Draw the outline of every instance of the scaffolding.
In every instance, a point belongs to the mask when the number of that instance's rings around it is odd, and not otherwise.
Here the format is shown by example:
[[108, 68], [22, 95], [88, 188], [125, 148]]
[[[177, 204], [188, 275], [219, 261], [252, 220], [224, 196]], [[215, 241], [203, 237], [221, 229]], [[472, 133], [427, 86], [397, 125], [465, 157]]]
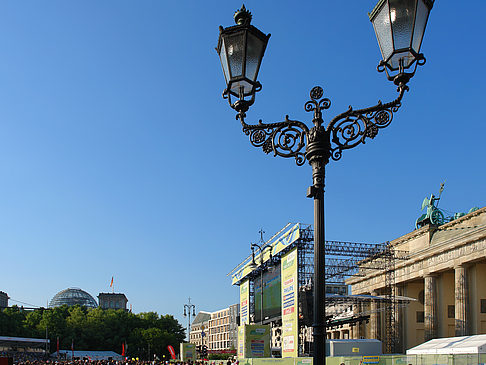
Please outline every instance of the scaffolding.
[[[397, 260], [407, 259], [408, 252], [397, 250], [388, 242], [376, 244], [338, 241], [325, 241], [325, 281], [327, 289], [331, 286], [344, 288], [346, 292], [339, 295], [329, 294], [327, 290], [325, 298], [326, 312], [326, 328], [331, 329], [345, 325], [356, 326], [363, 322], [369, 320], [371, 315], [384, 315], [385, 331], [382, 339], [386, 353], [396, 353], [400, 351], [400, 345], [398, 319], [398, 312], [401, 306], [407, 304], [407, 298], [397, 298], [397, 292], [395, 282], [395, 270]], [[299, 313], [298, 321], [300, 342], [299, 349], [299, 356], [312, 355], [313, 292], [314, 272], [314, 233], [311, 225], [298, 224], [298, 226], [289, 223], [263, 244], [262, 249], [275, 245], [293, 229], [297, 227], [299, 233], [294, 240], [290, 240], [287, 245], [271, 258], [272, 266], [279, 266], [283, 255], [297, 247], [299, 303], [298, 307]], [[382, 295], [377, 296], [365, 295], [347, 295], [347, 286], [344, 280], [356, 276], [365, 276], [372, 274], [383, 275], [385, 284]], [[249, 280], [249, 313], [251, 320], [255, 321], [255, 280], [261, 280], [262, 271], [268, 270], [269, 265], [261, 265], [245, 275]], [[242, 271], [252, 258], [250, 255], [246, 260], [237, 266], [229, 275]], [[271, 324], [275, 328], [281, 322], [281, 318], [264, 318], [262, 322]], [[376, 309], [374, 313], [364, 307], [373, 302], [381, 304], [381, 309]], [[329, 313], [332, 306], [335, 313]], [[239, 284], [238, 279], [234, 283]]]
[[[326, 241], [325, 249], [326, 253], [326, 283], [335, 282], [343, 282], [347, 278], [353, 276], [364, 276], [372, 271], [381, 271], [384, 275], [385, 286], [383, 294], [384, 298], [348, 298], [326, 297], [326, 305], [336, 302], [377, 301], [383, 304], [385, 328], [384, 341], [386, 353], [395, 353], [401, 351], [400, 345], [399, 326], [397, 319], [400, 304], [397, 298], [397, 292], [395, 282], [395, 273], [396, 261], [407, 259], [408, 255], [407, 251], [396, 250], [389, 242], [378, 244], [373, 244], [333, 241]], [[346, 319], [346, 323], [356, 325], [364, 320], [368, 320], [369, 315], [363, 315], [362, 311], [358, 311], [359, 313]], [[333, 327], [333, 316], [329, 316], [326, 321], [329, 326]], [[337, 324], [342, 325], [344, 320], [337, 320]]]

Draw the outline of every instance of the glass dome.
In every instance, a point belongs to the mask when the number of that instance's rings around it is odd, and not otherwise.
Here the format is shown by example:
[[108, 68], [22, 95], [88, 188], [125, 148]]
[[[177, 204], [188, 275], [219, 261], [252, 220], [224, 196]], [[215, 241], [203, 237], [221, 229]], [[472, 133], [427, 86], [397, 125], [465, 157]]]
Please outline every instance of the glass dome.
[[48, 306], [50, 308], [58, 307], [64, 305], [72, 306], [77, 305], [84, 306], [90, 308], [96, 308], [98, 305], [94, 298], [88, 293], [78, 288], [68, 288], [57, 293], [51, 300]]

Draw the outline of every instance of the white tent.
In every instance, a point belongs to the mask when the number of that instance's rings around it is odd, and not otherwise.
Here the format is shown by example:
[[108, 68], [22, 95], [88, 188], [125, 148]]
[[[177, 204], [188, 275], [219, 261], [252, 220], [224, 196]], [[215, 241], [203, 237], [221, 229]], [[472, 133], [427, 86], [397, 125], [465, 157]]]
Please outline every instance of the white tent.
[[445, 354], [486, 354], [486, 335], [479, 335], [433, 339], [406, 351], [407, 355], [422, 355]]
[[[112, 351], [78, 351], [64, 350], [60, 350], [59, 353], [62, 357], [64, 355], [69, 361], [72, 357], [73, 354], [75, 358], [84, 359], [82, 358], [87, 358], [91, 360], [106, 360], [110, 359], [117, 360], [123, 360], [124, 357]], [[57, 352], [51, 353], [51, 357], [57, 357]]]

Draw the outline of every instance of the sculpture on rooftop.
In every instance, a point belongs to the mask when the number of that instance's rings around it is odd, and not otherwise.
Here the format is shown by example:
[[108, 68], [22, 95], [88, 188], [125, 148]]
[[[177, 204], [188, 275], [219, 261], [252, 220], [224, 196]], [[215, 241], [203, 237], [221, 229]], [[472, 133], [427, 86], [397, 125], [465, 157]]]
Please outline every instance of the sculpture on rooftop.
[[[445, 182], [441, 183], [438, 198], [433, 194], [431, 194], [430, 198], [424, 198], [421, 210], [424, 210], [426, 207], [426, 213], [421, 215], [416, 221], [415, 228], [418, 229], [425, 226], [430, 224], [438, 226], [459, 218], [466, 215], [466, 213], [454, 213], [453, 215], [445, 217], [444, 213], [446, 212], [442, 209], [439, 209], [438, 206], [444, 187]], [[478, 207], [474, 207], [469, 210], [467, 214], [468, 214], [479, 209]]]

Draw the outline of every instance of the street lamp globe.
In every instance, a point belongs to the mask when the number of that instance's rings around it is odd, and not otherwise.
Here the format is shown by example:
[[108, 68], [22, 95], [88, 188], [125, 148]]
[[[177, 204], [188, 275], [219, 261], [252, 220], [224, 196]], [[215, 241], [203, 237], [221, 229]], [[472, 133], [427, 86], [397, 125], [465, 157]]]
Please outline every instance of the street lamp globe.
[[258, 73], [270, 34], [266, 35], [250, 24], [252, 18], [251, 14], [243, 5], [242, 8], [234, 13], [234, 18], [237, 25], [224, 28], [220, 25], [220, 33], [217, 48], [226, 82], [227, 87], [223, 94], [226, 97], [234, 96], [240, 101], [244, 101], [244, 98], [249, 96], [253, 99], [255, 93], [261, 89], [261, 85], [257, 80]]
[[[425, 58], [420, 52], [420, 48], [425, 30], [429, 14], [435, 0], [380, 0], [369, 15], [370, 19], [373, 24], [383, 59], [378, 67], [378, 71], [386, 71], [388, 76], [388, 71], [398, 71], [398, 75], [409, 75], [408, 79], [413, 76], [417, 65], [421, 65], [425, 63]], [[404, 70], [408, 69], [415, 65], [413, 72], [405, 74]]]

